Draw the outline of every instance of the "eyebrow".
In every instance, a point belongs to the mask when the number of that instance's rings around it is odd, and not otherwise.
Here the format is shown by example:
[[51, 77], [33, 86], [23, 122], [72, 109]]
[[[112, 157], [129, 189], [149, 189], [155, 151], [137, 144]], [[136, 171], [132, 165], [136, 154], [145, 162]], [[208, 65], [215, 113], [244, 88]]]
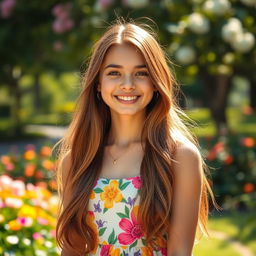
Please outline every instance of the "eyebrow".
[[[107, 65], [104, 69], [111, 68], [109, 67], [116, 68], [122, 68], [123, 66], [115, 64], [111, 64]], [[140, 65], [135, 66], [135, 68], [146, 68], [146, 65], [144, 64]]]

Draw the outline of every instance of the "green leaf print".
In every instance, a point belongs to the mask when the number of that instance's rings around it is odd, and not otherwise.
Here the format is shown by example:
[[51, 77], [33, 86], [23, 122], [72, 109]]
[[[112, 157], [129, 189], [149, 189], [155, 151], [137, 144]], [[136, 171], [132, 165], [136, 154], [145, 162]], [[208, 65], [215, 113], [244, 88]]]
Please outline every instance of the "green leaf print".
[[107, 227], [103, 227], [105, 228], [101, 228], [99, 231], [99, 236], [102, 236], [104, 233]]
[[119, 188], [122, 190], [124, 190], [130, 183], [131, 182], [127, 182], [123, 184], [120, 186], [119, 184]]
[[129, 250], [130, 250], [137, 245], [138, 241], [137, 239], [134, 243], [129, 246]]
[[104, 208], [103, 211], [103, 213], [107, 212], [108, 208]]
[[128, 218], [130, 217], [122, 213], [117, 213], [117, 215], [121, 218]]
[[115, 213], [121, 218], [129, 218], [130, 212], [129, 213], [129, 209], [126, 205], [125, 208], [125, 213], [120, 213], [122, 212]]
[[127, 201], [124, 197], [121, 201], [122, 202], [127, 203]]
[[145, 239], [143, 239], [142, 237], [141, 241], [142, 239], [142, 243], [145, 247], [146, 243]]
[[129, 209], [126, 205], [125, 208], [125, 213], [129, 218]]
[[107, 180], [103, 180], [102, 183], [105, 184], [109, 184], [109, 180], [105, 179]]
[[121, 179], [119, 179], [119, 189], [121, 189], [122, 184], [123, 180]]
[[98, 188], [94, 189], [95, 194], [96, 193], [100, 193], [104, 191], [103, 190], [99, 188]]
[[114, 244], [116, 239], [117, 239], [115, 235], [115, 233], [114, 228], [113, 230], [109, 236], [108, 239], [108, 243], [110, 244]]

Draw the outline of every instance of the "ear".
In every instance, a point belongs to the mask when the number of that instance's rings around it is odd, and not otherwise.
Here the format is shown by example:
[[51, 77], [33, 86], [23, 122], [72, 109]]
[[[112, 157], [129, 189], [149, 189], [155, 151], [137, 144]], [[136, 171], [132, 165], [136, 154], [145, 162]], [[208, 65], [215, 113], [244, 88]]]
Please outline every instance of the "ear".
[[101, 91], [101, 87], [100, 82], [97, 86], [97, 91], [100, 92]]

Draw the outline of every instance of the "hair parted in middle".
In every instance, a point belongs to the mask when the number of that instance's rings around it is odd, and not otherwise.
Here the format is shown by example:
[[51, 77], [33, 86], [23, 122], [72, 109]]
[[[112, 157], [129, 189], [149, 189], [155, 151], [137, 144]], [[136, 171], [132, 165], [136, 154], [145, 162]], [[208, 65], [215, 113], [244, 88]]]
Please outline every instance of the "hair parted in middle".
[[[140, 194], [141, 198], [138, 215], [138, 220], [141, 225], [147, 241], [154, 248], [156, 236], [167, 240], [166, 235], [170, 222], [174, 177], [172, 168], [173, 164], [172, 156], [179, 141], [189, 142], [199, 146], [198, 142], [178, 115], [186, 116], [176, 103], [175, 92], [177, 83], [171, 70], [170, 62], [160, 45], [157, 41], [153, 32], [145, 25], [132, 22], [126, 22], [118, 20], [115, 24], [111, 25], [95, 45], [87, 69], [83, 75], [81, 92], [78, 99], [71, 123], [66, 134], [57, 144], [60, 144], [59, 159], [57, 167], [57, 176], [62, 199], [68, 195], [69, 200], [60, 214], [57, 225], [57, 240], [60, 246], [67, 246], [76, 250], [72, 244], [71, 235], [73, 231], [85, 240], [85, 251], [88, 253], [96, 247], [96, 232], [86, 223], [86, 215], [90, 194], [99, 176], [102, 165], [103, 154], [111, 124], [111, 116], [109, 107], [97, 95], [97, 86], [99, 82], [99, 72], [105, 57], [111, 46], [122, 44], [129, 44], [135, 46], [143, 56], [153, 84], [158, 94], [153, 97], [146, 110], [146, 117], [141, 136], [141, 141], [145, 142], [144, 154], [140, 172], [142, 184]], [[204, 176], [203, 191], [201, 201], [199, 222], [201, 231], [206, 231], [206, 226], [208, 211], [207, 191], [212, 193], [206, 178]], [[64, 185], [60, 168], [63, 160], [70, 153], [71, 166]], [[206, 172], [206, 166], [202, 158], [203, 165]]]

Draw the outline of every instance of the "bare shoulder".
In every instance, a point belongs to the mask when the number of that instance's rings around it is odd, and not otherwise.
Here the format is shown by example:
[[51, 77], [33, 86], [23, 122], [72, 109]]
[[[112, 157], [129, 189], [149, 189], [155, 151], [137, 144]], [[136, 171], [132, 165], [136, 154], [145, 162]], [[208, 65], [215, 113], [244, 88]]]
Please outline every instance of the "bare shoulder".
[[202, 168], [202, 157], [200, 152], [196, 145], [195, 145], [191, 142], [179, 142], [173, 157], [174, 161], [174, 172], [178, 175], [186, 175], [186, 177], [199, 176], [201, 176], [203, 171]]

